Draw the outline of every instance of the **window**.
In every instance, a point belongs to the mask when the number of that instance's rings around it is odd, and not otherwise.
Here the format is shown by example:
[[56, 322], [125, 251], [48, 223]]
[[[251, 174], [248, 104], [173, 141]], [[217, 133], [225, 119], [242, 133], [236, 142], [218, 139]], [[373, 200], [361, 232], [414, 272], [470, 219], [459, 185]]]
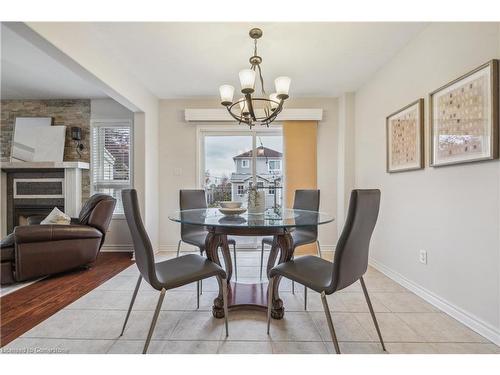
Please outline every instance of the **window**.
[[93, 193], [104, 193], [113, 196], [117, 201], [114, 213], [124, 214], [121, 198], [121, 190], [127, 188], [131, 188], [132, 184], [132, 123], [125, 121], [97, 121], [92, 123], [92, 151], [91, 158], [92, 180], [92, 189]]
[[265, 208], [278, 208], [283, 206], [282, 186], [274, 187], [275, 193], [270, 195], [268, 185], [283, 178], [281, 169], [269, 173], [269, 164], [270, 160], [273, 168], [280, 168], [283, 149], [281, 129], [251, 130], [218, 127], [219, 129], [211, 127], [210, 129], [199, 129], [197, 134], [199, 138], [198, 149], [199, 186], [207, 191], [207, 203], [209, 207], [218, 207], [221, 201], [234, 200], [246, 204], [248, 200], [248, 184], [254, 181], [257, 187], [266, 192]]
[[279, 160], [270, 160], [268, 163], [268, 168], [270, 172], [280, 171], [281, 169], [281, 161]]
[[275, 189], [274, 185], [270, 185], [268, 189], [268, 194], [270, 195], [274, 195], [275, 193]]

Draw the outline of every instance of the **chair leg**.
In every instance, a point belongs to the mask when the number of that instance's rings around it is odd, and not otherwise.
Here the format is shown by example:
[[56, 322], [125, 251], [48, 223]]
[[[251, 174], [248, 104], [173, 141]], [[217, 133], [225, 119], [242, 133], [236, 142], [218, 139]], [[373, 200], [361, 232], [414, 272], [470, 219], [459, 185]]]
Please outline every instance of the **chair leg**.
[[179, 257], [180, 251], [180, 247], [182, 240], [179, 240], [178, 242], [177, 251], [177, 255], [175, 256]]
[[236, 244], [233, 244], [233, 249], [234, 265], [235, 279], [237, 282], [238, 278], [237, 263], [236, 247]]
[[143, 350], [143, 354], [146, 354], [147, 352], [148, 347], [150, 343], [156, 324], [160, 311], [166, 291], [167, 290], [163, 288], [160, 293], [160, 296], [155, 310], [146, 341]]
[[196, 286], [197, 284], [197, 309], [199, 309], [200, 305], [200, 281], [197, 281]]
[[361, 277], [360, 280], [364, 295], [369, 308], [370, 313], [376, 329], [383, 351], [386, 351], [385, 345], [383, 340], [379, 326], [372, 306], [368, 293], [363, 277]]
[[270, 330], [271, 313], [272, 307], [273, 295], [274, 277], [269, 280], [268, 291], [268, 300], [267, 319], [267, 333], [269, 336]]
[[263, 264], [264, 247], [264, 243], [262, 242], [261, 246], [261, 250], [260, 265], [260, 280], [262, 280]]
[[322, 257], [322, 255], [321, 248], [319, 240], [316, 241], [317, 246], [318, 254], [321, 259]]
[[304, 310], [307, 311], [307, 288], [308, 287], [304, 286]]
[[227, 281], [225, 278], [221, 280], [223, 292], [223, 301], [224, 315], [225, 323], [226, 337], [228, 337], [228, 296], [227, 285]]
[[123, 334], [127, 323], [132, 309], [138, 292], [142, 280], [142, 276], [140, 275], [137, 281], [136, 286], [134, 290], [132, 298], [126, 316], [120, 335], [121, 337]]
[[336, 335], [331, 316], [326, 297], [326, 295], [323, 291], [321, 294], [321, 298], [328, 325], [333, 342], [337, 354], [341, 354], [338, 341]]
[[[203, 291], [203, 280], [200, 280], [199, 283], [199, 288], [197, 292], [198, 292], [198, 296], [202, 295]], [[200, 250], [200, 256], [204, 255], [203, 254], [203, 252], [201, 248]]]

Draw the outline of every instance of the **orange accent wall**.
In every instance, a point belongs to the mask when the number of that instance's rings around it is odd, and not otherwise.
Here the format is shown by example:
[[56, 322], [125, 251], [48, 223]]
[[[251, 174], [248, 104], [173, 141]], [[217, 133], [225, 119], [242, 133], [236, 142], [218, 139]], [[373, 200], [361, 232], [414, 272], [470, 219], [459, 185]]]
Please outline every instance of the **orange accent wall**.
[[[293, 207], [294, 195], [296, 189], [317, 189], [317, 127], [318, 125], [316, 121], [284, 121], [283, 126], [284, 160], [286, 184], [285, 191], [286, 207], [290, 208]], [[310, 245], [305, 245], [296, 249], [296, 255], [309, 254], [317, 254], [316, 246], [312, 244]]]

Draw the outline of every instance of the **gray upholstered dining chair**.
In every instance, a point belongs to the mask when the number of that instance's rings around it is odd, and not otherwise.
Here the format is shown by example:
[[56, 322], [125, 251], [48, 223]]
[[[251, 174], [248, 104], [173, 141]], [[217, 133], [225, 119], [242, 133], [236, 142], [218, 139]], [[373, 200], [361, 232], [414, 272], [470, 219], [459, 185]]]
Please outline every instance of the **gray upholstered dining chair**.
[[[320, 204], [320, 190], [308, 189], [306, 190], [296, 190], [294, 200], [293, 209], [297, 209], [313, 211], [318, 211]], [[317, 247], [319, 257], [322, 258], [321, 249], [318, 237], [318, 229], [317, 225], [312, 227], [302, 228], [297, 228], [291, 233], [293, 240], [293, 250], [298, 247], [303, 245], [315, 243]], [[260, 278], [262, 281], [263, 263], [264, 245], [273, 246], [274, 237], [264, 237], [262, 240], [262, 244], [260, 262]], [[304, 289], [304, 310], [307, 310], [307, 286]], [[292, 293], [294, 293], [294, 283], [292, 280]]]
[[343, 289], [359, 280], [381, 344], [384, 351], [386, 350], [374, 311], [368, 293], [363, 277], [367, 270], [370, 240], [377, 220], [380, 202], [380, 192], [377, 188], [368, 190], [353, 190], [351, 194], [347, 218], [336, 248], [333, 263], [314, 256], [305, 256], [282, 263], [271, 269], [268, 293], [268, 320], [267, 331], [269, 335], [272, 302], [273, 298], [273, 284], [277, 277], [284, 277], [299, 283], [321, 294], [321, 299], [336, 353], [340, 355], [340, 350], [327, 301], [326, 296]]
[[[205, 249], [205, 241], [207, 234], [205, 227], [186, 224], [181, 224], [181, 238], [178, 242], [177, 252], [177, 256], [179, 256], [181, 243], [183, 242], [198, 247], [201, 256]], [[179, 201], [181, 210], [194, 209], [200, 209], [207, 208], [205, 191], [201, 189], [196, 189], [188, 190], [180, 190], [180, 197]], [[233, 246], [233, 255], [234, 261], [235, 279], [238, 279], [237, 273], [236, 242], [234, 239], [229, 237], [227, 243]], [[200, 284], [199, 293], [202, 292], [201, 282]]]
[[127, 189], [122, 191], [122, 200], [126, 218], [134, 244], [136, 263], [140, 273], [126, 316], [120, 336], [123, 335], [142, 280], [143, 279], [155, 289], [161, 291], [142, 353], [146, 354], [157, 321], [166, 291], [191, 283], [215, 276], [222, 285], [226, 335], [228, 336], [227, 284], [226, 279], [226, 272], [219, 266], [206, 258], [196, 254], [191, 254], [155, 263], [153, 250], [148, 236], [141, 219], [136, 189]]

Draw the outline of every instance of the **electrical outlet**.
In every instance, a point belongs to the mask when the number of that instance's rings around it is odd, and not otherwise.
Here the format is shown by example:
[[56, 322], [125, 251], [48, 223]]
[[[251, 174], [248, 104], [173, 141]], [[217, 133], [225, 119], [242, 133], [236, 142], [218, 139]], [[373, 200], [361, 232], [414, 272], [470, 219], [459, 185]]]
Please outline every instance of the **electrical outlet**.
[[420, 263], [425, 264], [427, 264], [427, 251], [425, 250], [420, 250], [419, 253], [419, 259]]

